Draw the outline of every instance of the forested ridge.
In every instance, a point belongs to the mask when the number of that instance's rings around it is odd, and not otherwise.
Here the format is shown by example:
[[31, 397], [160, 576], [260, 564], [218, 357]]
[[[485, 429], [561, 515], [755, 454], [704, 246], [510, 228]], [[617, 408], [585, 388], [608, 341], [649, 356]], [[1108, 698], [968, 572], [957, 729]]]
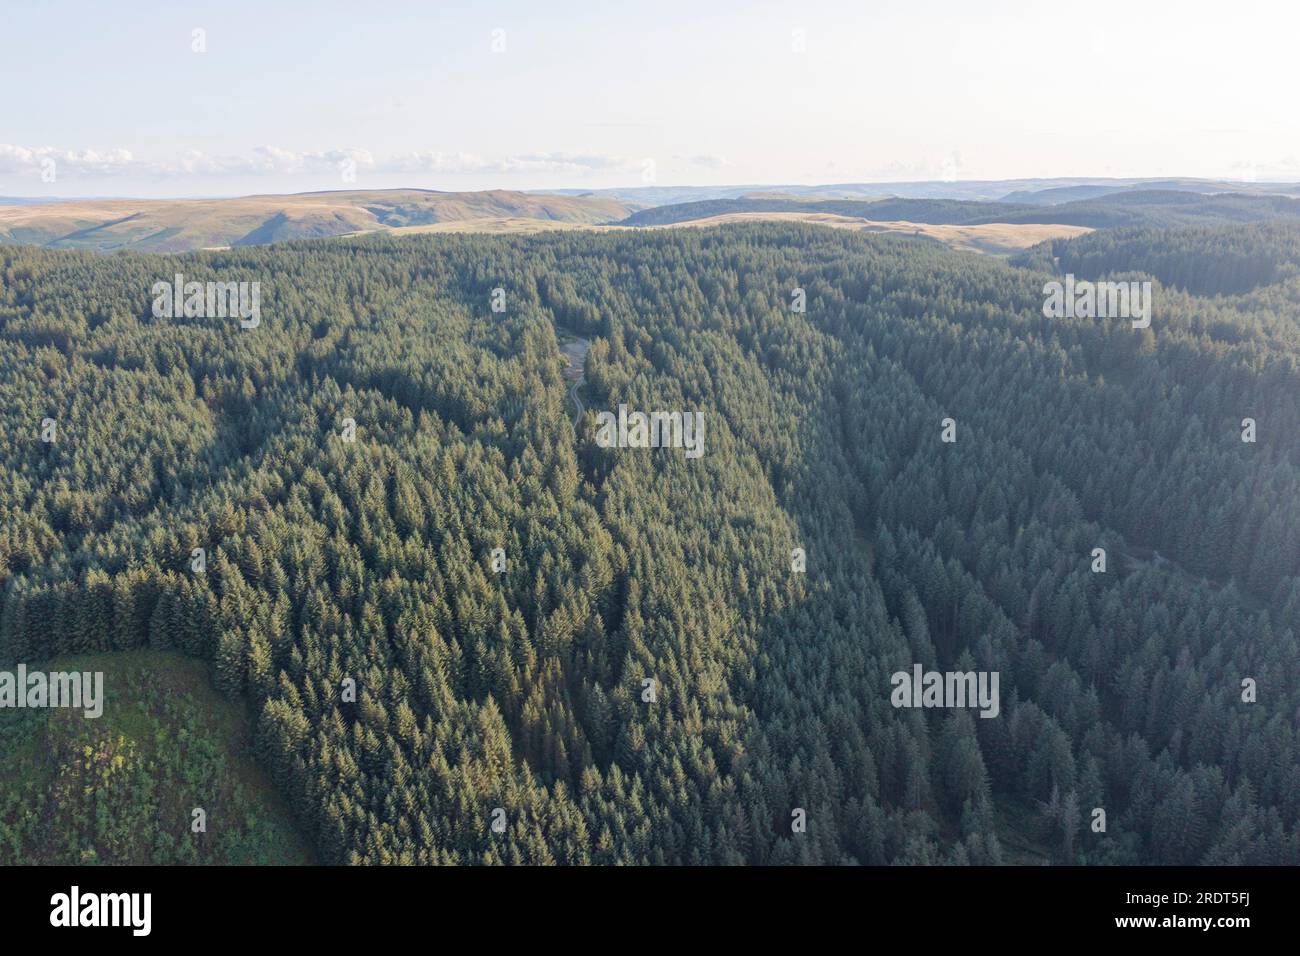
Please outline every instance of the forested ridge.
[[1235, 295], [1292, 278], [1300, 268], [1300, 223], [1275, 222], [1246, 225], [1222, 225], [1173, 229], [1128, 228], [1096, 231], [1084, 236], [1041, 243], [1012, 258], [1018, 264], [1095, 280], [1113, 273], [1144, 272], [1167, 284], [1201, 295]]
[[982, 217], [1006, 216], [1034, 211], [1038, 208], [1027, 204], [941, 199], [891, 198], [864, 200], [840, 199], [804, 199], [796, 197], [756, 196], [675, 203], [636, 211], [621, 222], [625, 226], [665, 225], [735, 213], [772, 212], [813, 212], [855, 217], [878, 221], [902, 220], [936, 224], [960, 224]]
[[[103, 650], [173, 648], [211, 661], [217, 686], [257, 714], [257, 752], [324, 861], [339, 863], [1002, 863], [1300, 863], [1300, 647], [1300, 477], [1297, 276], [1287, 264], [1208, 298], [1180, 286], [1176, 264], [1143, 262], [1137, 238], [1077, 247], [1099, 274], [1158, 276], [1150, 329], [1118, 319], [1045, 319], [1042, 290], [1063, 250], [1040, 250], [1021, 267], [905, 240], [764, 222], [718, 229], [502, 236], [370, 237], [167, 257], [0, 247], [0, 587], [0, 664]], [[913, 667], [1000, 672], [1001, 714], [894, 709], [889, 675]], [[593, 417], [617, 406], [704, 412], [706, 453], [598, 447]], [[149, 288], [179, 272], [196, 281], [260, 281], [262, 322], [151, 316]], [[567, 413], [557, 328], [591, 338], [580, 426]], [[1216, 248], [1192, 235], [1161, 237], [1197, 256]], [[1258, 441], [1241, 441], [1246, 417], [1258, 420]], [[956, 442], [941, 441], [943, 419], [955, 420]], [[206, 571], [192, 570], [193, 548], [206, 549]], [[806, 552], [807, 573], [792, 570], [792, 550]]]
[[778, 213], [815, 212], [880, 221], [904, 221], [933, 224], [971, 225], [992, 224], [1066, 224], [1098, 229], [1183, 229], [1199, 226], [1222, 226], [1227, 223], [1297, 222], [1300, 218], [1300, 200], [1289, 196], [1230, 193], [1205, 194], [1172, 188], [1148, 188], [1111, 192], [1104, 195], [1058, 203], [890, 197], [879, 199], [810, 199], [794, 196], [748, 196], [668, 204], [635, 211], [620, 224], [631, 226], [667, 225], [735, 213]]

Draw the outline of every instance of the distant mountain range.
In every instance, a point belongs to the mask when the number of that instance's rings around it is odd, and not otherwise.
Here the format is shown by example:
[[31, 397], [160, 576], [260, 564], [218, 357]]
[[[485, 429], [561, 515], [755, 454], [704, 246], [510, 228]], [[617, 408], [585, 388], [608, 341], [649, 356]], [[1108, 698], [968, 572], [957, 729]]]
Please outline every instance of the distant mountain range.
[[1283, 195], [1190, 192], [1167, 189], [1122, 189], [1083, 199], [1053, 204], [1042, 203], [922, 198], [895, 198], [871, 200], [821, 199], [771, 193], [738, 198], [703, 200], [648, 208], [635, 212], [621, 223], [628, 226], [662, 226], [743, 214], [783, 216], [799, 213], [845, 217], [874, 222], [903, 222], [946, 225], [1019, 224], [1055, 224], [1099, 229], [1131, 226], [1164, 227], [1294, 220], [1300, 220], [1300, 198]]
[[654, 206], [699, 201], [773, 195], [796, 196], [806, 199], [871, 199], [894, 198], [947, 199], [1045, 204], [1060, 203], [1123, 191], [1164, 190], [1203, 193], [1234, 193], [1300, 196], [1300, 183], [1250, 182], [1185, 178], [1131, 178], [1069, 177], [1045, 179], [977, 180], [847, 183], [826, 185], [746, 185], [682, 187], [650, 186], [592, 190], [550, 190], [554, 194], [607, 197], [643, 206]]
[[196, 200], [78, 200], [0, 204], [0, 242], [109, 251], [124, 249], [163, 252], [270, 243], [288, 240], [426, 227], [451, 222], [495, 223], [514, 221], [546, 223], [591, 224], [622, 220], [637, 207], [612, 198], [530, 194], [505, 190], [461, 193], [413, 190], [343, 191]]
[[[377, 232], [469, 231], [498, 233], [614, 225], [625, 227], [720, 224], [746, 218], [795, 218], [830, 225], [960, 238], [988, 251], [1015, 248], [1046, 237], [1042, 230], [972, 230], [985, 224], [1055, 226], [1047, 235], [1068, 236], [1074, 228], [1099, 229], [1126, 226], [1165, 227], [1300, 219], [1300, 184], [1250, 183], [1188, 179], [1054, 179], [1032, 180], [844, 184], [817, 186], [643, 187], [591, 191], [563, 190], [553, 193], [507, 191], [451, 192], [418, 189], [350, 190], [227, 198], [161, 200], [0, 198], [0, 244], [22, 243], [57, 248], [175, 252]], [[920, 226], [963, 227], [955, 233]]]
[[0, 206], [13, 205], [27, 205], [73, 201], [54, 197], [47, 198], [27, 197], [12, 197], [0, 196]]

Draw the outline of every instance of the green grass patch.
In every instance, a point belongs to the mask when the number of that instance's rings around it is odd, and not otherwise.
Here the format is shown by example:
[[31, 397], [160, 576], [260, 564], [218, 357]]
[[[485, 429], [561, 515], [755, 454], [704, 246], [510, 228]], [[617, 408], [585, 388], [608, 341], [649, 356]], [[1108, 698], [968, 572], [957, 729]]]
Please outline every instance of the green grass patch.
[[[0, 864], [312, 864], [316, 858], [268, 779], [254, 761], [252, 723], [246, 709], [220, 696], [212, 687], [205, 664], [175, 652], [139, 651], [67, 656], [28, 670], [104, 672], [103, 716], [88, 720], [79, 709], [0, 709]], [[204, 832], [194, 832], [195, 809], [204, 810]]]

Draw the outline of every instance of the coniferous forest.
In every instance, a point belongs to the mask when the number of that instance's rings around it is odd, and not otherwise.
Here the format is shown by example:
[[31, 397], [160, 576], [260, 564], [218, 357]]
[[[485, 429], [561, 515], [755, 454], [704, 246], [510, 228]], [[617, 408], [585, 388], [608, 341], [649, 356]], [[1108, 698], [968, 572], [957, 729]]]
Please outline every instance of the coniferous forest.
[[[345, 238], [173, 256], [0, 247], [0, 666], [122, 655], [194, 660], [249, 728], [245, 751], [271, 782], [273, 807], [194, 848], [188, 806], [169, 807], [130, 762], [158, 761], [172, 787], [210, 793], [212, 820], [248, 795], [204, 758], [224, 731], [192, 722], [137, 675], [107, 696], [156, 727], [170, 757], [118, 753], [109, 744], [39, 748], [44, 731], [4, 728], [0, 748], [112, 782], [58, 860], [245, 861], [285, 811], [310, 857], [331, 864], [1138, 864], [1300, 864], [1300, 253], [1300, 228], [1290, 223], [1141, 227], [1048, 242], [1009, 262], [952, 251], [933, 242], [771, 222], [702, 229]], [[1043, 285], [1063, 273], [1154, 281], [1152, 320], [1044, 317]], [[1000, 712], [895, 707], [890, 675], [923, 669], [1000, 674]], [[259, 282], [261, 319], [154, 317], [150, 288], [180, 272], [186, 281]], [[703, 449], [602, 447], [596, 416], [620, 407], [703, 413]], [[0, 775], [0, 862], [30, 862], [58, 824], [57, 799]], [[560, 341], [590, 341], [575, 408]], [[149, 832], [149, 849], [123, 839], [120, 826]]]

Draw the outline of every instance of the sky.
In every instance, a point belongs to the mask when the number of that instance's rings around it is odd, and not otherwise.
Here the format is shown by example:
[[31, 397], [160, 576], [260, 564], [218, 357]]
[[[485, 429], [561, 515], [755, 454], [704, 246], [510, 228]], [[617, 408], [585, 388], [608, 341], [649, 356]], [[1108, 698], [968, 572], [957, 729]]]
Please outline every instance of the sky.
[[775, 4], [704, 0], [477, 2], [230, 0], [212, 3], [82, 0], [0, 0], [0, 196], [237, 196], [345, 188], [527, 189], [1091, 176], [1167, 176], [1300, 181], [1300, 85], [1294, 48], [1300, 5], [1278, 2], [971, 0], [802, 0]]

